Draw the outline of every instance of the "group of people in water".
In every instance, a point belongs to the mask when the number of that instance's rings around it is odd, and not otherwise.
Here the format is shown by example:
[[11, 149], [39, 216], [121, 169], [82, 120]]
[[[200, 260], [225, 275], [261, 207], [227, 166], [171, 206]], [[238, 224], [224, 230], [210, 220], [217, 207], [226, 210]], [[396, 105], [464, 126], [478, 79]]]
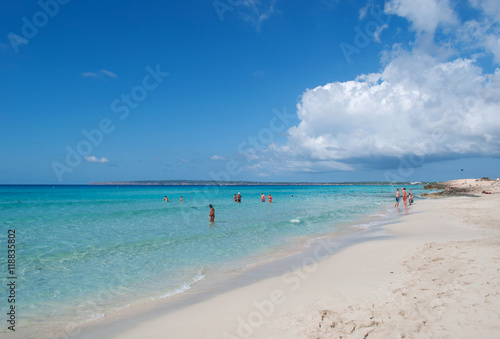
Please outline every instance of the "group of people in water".
[[[402, 193], [402, 197], [405, 208], [407, 207], [407, 203], [408, 201], [409, 205], [412, 205], [414, 200], [413, 199], [412, 189], [411, 188], [409, 194], [404, 187], [401, 191]], [[396, 199], [395, 207], [399, 207], [400, 194], [400, 190], [401, 189], [397, 188], [396, 195], [395, 199]]]
[[[413, 196], [411, 188], [409, 193], [405, 188], [401, 188], [401, 194], [399, 188], [397, 188], [396, 195], [395, 199], [396, 199], [395, 207], [399, 207], [400, 198], [402, 197], [405, 208], [406, 208], [408, 204], [412, 205], [414, 201], [414, 197]], [[215, 217], [215, 212], [214, 208], [212, 204], [209, 205], [210, 210], [209, 215], [209, 221], [214, 223]], [[236, 193], [238, 194], [234, 194], [233, 200], [237, 203], [241, 203], [242, 196], [240, 192]], [[266, 197], [264, 193], [261, 193], [261, 203], [266, 201]], [[272, 203], [273, 198], [271, 194], [268, 194], [267, 201], [270, 203]], [[169, 202], [168, 196], [164, 196], [164, 201]], [[180, 202], [183, 202], [183, 198], [184, 197], [180, 196]], [[293, 199], [293, 194], [292, 197]]]
[[[241, 203], [241, 195], [239, 191], [238, 194], [234, 194], [234, 198], [233, 196], [234, 202]], [[261, 192], [261, 201], [264, 202], [266, 201], [266, 197], [263, 192], [262, 194]], [[271, 194], [269, 194], [267, 198], [269, 203], [272, 203], [272, 200], [273, 198]], [[292, 196], [293, 198], [293, 195]]]
[[[209, 221], [212, 222], [215, 220], [215, 212], [214, 208], [212, 204], [209, 205], [210, 210], [209, 215]], [[234, 202], [241, 203], [241, 199], [242, 197], [240, 192], [236, 193], [238, 194], [234, 194]], [[266, 197], [263, 192], [262, 194], [261, 192], [261, 201], [264, 202], [266, 201]], [[269, 194], [267, 198], [268, 202], [271, 203], [273, 198], [271, 194]], [[164, 196], [164, 200], [165, 202], [169, 202], [168, 196]], [[184, 197], [180, 196], [180, 202], [183, 202], [183, 198]]]
[[[169, 200], [167, 196], [165, 196], [163, 200], [167, 202], [169, 202]], [[180, 202], [183, 202], [183, 198], [184, 197], [180, 196]]]

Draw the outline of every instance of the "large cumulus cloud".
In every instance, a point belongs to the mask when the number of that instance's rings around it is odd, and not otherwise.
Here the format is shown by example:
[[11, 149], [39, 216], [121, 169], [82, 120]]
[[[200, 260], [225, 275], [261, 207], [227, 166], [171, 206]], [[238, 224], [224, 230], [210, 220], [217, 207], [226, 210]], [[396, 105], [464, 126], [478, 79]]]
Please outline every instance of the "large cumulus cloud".
[[[298, 107], [299, 125], [289, 130], [289, 143], [280, 149], [293, 155], [320, 160], [333, 160], [348, 163], [353, 159], [365, 159], [369, 162], [378, 157], [400, 157], [410, 154], [455, 157], [471, 155], [500, 155], [500, 140], [497, 134], [500, 130], [500, 71], [490, 75], [482, 74], [481, 69], [470, 60], [460, 59], [448, 62], [440, 62], [427, 55], [405, 54], [395, 59], [382, 72], [359, 77], [354, 81], [332, 83], [309, 90], [304, 93]], [[432, 139], [433, 145], [428, 144]]]
[[[462, 24], [447, 0], [426, 0], [427, 6], [414, 6], [411, 0], [393, 0], [386, 4], [386, 12], [406, 17], [411, 23], [411, 27], [418, 32], [413, 49], [405, 50], [395, 48], [386, 54], [387, 63], [380, 72], [359, 76], [351, 81], [329, 83], [304, 92], [296, 110], [301, 123], [288, 130], [288, 142], [283, 145], [272, 144], [268, 151], [269, 156], [268, 162], [281, 169], [290, 168], [317, 171], [332, 169], [350, 170], [372, 168], [392, 168], [400, 158], [415, 156], [430, 161], [475, 156], [500, 156], [500, 69], [485, 73], [474, 56], [489, 54], [493, 56], [494, 64], [500, 48], [498, 29], [498, 15], [494, 10], [493, 2], [488, 0], [474, 0], [469, 4], [479, 10], [484, 10], [483, 21], [470, 20]], [[442, 44], [435, 40], [429, 45], [429, 36], [446, 26], [448, 35]], [[418, 41], [425, 35], [426, 43], [425, 48], [421, 48]], [[430, 7], [435, 9], [433, 16], [426, 14]], [[448, 52], [442, 53], [444, 47]]]

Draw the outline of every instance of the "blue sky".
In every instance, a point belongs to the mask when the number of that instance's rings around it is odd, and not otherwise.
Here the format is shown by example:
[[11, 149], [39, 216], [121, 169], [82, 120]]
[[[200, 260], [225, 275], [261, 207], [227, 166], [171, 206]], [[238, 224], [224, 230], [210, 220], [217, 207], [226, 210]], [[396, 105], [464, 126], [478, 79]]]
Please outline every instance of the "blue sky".
[[318, 1], [279, 0], [161, 1], [141, 3], [127, 0], [111, 1], [44, 0], [37, 2], [3, 2], [0, 6], [0, 160], [0, 184], [31, 183], [71, 184], [98, 181], [196, 179], [207, 180], [306, 181], [423, 181], [500, 175], [500, 3], [495, 0], [456, 0]]

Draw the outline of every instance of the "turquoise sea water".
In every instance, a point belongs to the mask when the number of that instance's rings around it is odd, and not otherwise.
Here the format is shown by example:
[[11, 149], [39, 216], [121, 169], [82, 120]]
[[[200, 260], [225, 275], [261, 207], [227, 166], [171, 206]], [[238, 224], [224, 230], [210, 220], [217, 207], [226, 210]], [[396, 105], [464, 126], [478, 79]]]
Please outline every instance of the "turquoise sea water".
[[[35, 327], [39, 324], [68, 327], [102, 317], [109, 312], [147, 301], [164, 298], [184, 292], [208, 276], [258, 263], [278, 254], [294, 250], [302, 241], [315, 236], [347, 232], [355, 226], [372, 227], [378, 223], [358, 225], [362, 216], [371, 216], [379, 222], [387, 221], [395, 213], [393, 208], [395, 187], [366, 185], [347, 186], [119, 186], [0, 186], [0, 218], [2, 225], [0, 266], [5, 273], [7, 269], [7, 229], [16, 230], [16, 283], [17, 329]], [[2, 283], [0, 306], [1, 313], [6, 315], [8, 288]], [[214, 204], [216, 217], [214, 223], [208, 222], [209, 204]], [[260, 193], [273, 194], [273, 203], [261, 202]], [[233, 195], [239, 192], [242, 196], [242, 204], [233, 202]], [[7, 330], [4, 324], [0, 329], [0, 334]], [[162, 199], [166, 195], [171, 199], [168, 203]], [[0, 318], [5, 325], [5, 315]]]

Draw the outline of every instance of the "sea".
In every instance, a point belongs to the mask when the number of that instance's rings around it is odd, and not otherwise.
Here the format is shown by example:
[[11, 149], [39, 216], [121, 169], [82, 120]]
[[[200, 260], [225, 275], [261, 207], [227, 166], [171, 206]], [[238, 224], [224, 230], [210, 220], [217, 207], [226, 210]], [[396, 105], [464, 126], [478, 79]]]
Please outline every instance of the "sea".
[[[0, 265], [2, 274], [0, 292], [0, 337], [13, 334], [8, 328], [11, 306], [15, 306], [15, 328], [17, 333], [35, 334], [38, 338], [55, 337], [81, 325], [104, 318], [111, 313], [184, 294], [206, 279], [243, 272], [270, 260], [303, 250], [315, 239], [326, 236], [340, 236], [373, 229], [397, 219], [402, 212], [394, 208], [395, 185], [349, 185], [231, 186], [54, 186], [46, 185], [0, 186], [0, 218], [2, 226], [0, 237]], [[215, 222], [209, 222], [209, 203], [215, 208]], [[423, 186], [411, 186], [417, 198]], [[240, 192], [242, 203], [234, 202], [233, 197]], [[262, 192], [267, 197], [265, 202], [260, 201]], [[273, 197], [272, 204], [267, 201], [270, 193]], [[13, 244], [14, 251], [8, 252], [8, 246]]]

